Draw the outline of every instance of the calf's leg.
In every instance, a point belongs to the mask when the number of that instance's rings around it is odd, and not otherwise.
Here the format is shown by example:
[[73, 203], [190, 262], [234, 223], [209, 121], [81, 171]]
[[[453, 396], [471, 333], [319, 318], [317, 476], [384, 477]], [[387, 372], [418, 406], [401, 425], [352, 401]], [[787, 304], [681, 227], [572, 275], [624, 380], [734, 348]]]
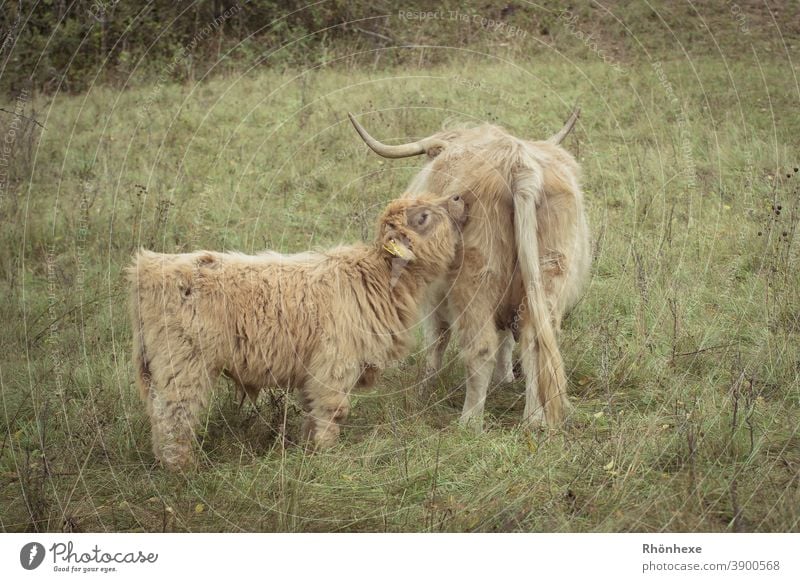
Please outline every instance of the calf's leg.
[[196, 440], [196, 430], [201, 415], [208, 405], [211, 389], [215, 376], [199, 358], [183, 357], [173, 352], [171, 358], [169, 353], [155, 357], [151, 364], [152, 380], [150, 391], [151, 404], [148, 408], [150, 413], [153, 451], [155, 455], [168, 469], [175, 471], [190, 469], [195, 463], [194, 447]]
[[329, 448], [336, 444], [340, 431], [340, 423], [346, 419], [349, 413], [349, 407], [350, 393], [358, 378], [349, 377], [344, 380], [337, 380], [311, 377], [301, 389], [306, 415], [302, 428], [302, 437], [304, 441], [316, 449], [324, 449]]

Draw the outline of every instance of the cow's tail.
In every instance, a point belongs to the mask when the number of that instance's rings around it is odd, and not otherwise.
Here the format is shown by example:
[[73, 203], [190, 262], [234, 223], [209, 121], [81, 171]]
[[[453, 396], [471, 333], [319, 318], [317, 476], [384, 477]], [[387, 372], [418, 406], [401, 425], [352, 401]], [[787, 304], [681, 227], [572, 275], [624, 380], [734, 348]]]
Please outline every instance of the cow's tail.
[[554, 426], [562, 422], [567, 411], [568, 402], [566, 398], [567, 382], [562, 359], [550, 315], [542, 277], [538, 239], [537, 204], [542, 194], [542, 174], [533, 166], [538, 165], [532, 160], [519, 166], [515, 177], [513, 194], [515, 239], [519, 266], [525, 288], [526, 314], [522, 318], [523, 327], [521, 348], [528, 352], [523, 354], [523, 364], [528, 360], [526, 375], [533, 375], [527, 379], [526, 413], [530, 422], [539, 408], [533, 399], [537, 399], [544, 412], [544, 420], [547, 425]]

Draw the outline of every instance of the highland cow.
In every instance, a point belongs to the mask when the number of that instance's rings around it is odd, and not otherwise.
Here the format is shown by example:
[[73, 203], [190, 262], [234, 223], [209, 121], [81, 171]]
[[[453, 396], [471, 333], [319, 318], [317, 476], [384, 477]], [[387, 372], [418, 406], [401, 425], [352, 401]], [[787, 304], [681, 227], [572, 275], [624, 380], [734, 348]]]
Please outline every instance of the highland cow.
[[194, 464], [195, 430], [216, 381], [223, 372], [250, 396], [269, 386], [298, 388], [304, 409], [303, 438], [320, 449], [334, 444], [349, 410], [349, 394], [359, 380], [368, 381], [377, 370], [405, 355], [412, 342], [411, 333], [428, 286], [453, 264], [460, 249], [460, 232], [468, 214], [465, 202], [458, 195], [446, 198], [397, 200], [389, 204], [380, 220], [378, 236], [374, 244], [340, 247], [328, 251], [286, 255], [270, 252], [254, 255], [202, 251], [186, 254], [162, 254], [141, 250], [128, 270], [134, 343], [133, 356], [137, 384], [151, 420], [153, 453], [170, 469], [184, 469]]
[[439, 196], [461, 195], [470, 207], [470, 220], [463, 233], [463, 266], [431, 286], [427, 323], [428, 377], [433, 379], [440, 369], [452, 328], [456, 328], [467, 375], [467, 389], [461, 420], [480, 430], [489, 381], [499, 382], [512, 380], [512, 353], [515, 338], [519, 338], [522, 367], [526, 377], [524, 420], [532, 425], [558, 425], [568, 409], [567, 381], [557, 339], [564, 314], [576, 303], [588, 279], [591, 256], [589, 233], [576, 160], [559, 145], [572, 129], [578, 117], [577, 109], [559, 132], [546, 141], [525, 141], [494, 125], [446, 130], [412, 143], [388, 146], [371, 137], [351, 114], [350, 119], [366, 144], [382, 157], [397, 158], [427, 154], [428, 162], [410, 184], [406, 195], [410, 200], [430, 191]]

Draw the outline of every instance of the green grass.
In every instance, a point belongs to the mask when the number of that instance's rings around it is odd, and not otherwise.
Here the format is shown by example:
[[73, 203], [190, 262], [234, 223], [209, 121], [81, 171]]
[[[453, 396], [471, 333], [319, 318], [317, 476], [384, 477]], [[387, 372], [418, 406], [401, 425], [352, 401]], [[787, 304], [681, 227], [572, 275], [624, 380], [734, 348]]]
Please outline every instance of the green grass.
[[[17, 140], [11, 194], [3, 200], [0, 322], [0, 528], [7, 531], [796, 531], [800, 522], [800, 386], [798, 242], [800, 121], [795, 79], [780, 55], [743, 52], [722, 57], [664, 59], [661, 72], [644, 59], [627, 61], [621, 74], [589, 53], [575, 63], [549, 58], [502, 64], [487, 57], [462, 55], [432, 68], [333, 67], [302, 71], [257, 70], [189, 85], [146, 86], [125, 90], [100, 86], [78, 96], [35, 97], [33, 105], [46, 129]], [[455, 350], [437, 387], [419, 391], [421, 352], [415, 352], [401, 369], [389, 370], [374, 391], [359, 393], [338, 447], [312, 456], [287, 443], [298, 433], [299, 413], [291, 395], [264, 394], [257, 405], [238, 408], [232, 388], [222, 380], [202, 431], [202, 466], [194, 475], [172, 475], [153, 465], [147, 418], [134, 390], [130, 358], [130, 332], [121, 270], [139, 245], [173, 253], [197, 248], [295, 251], [370, 238], [377, 211], [402, 192], [420, 160], [383, 161], [365, 149], [346, 120], [345, 111], [365, 112], [364, 125], [386, 141], [431, 133], [445, 122], [498, 122], [520, 136], [544, 137], [558, 128], [575, 100], [584, 108], [579, 128], [566, 145], [581, 161], [595, 249], [593, 276], [584, 298], [567, 320], [561, 341], [576, 412], [563, 429], [531, 434], [521, 430], [522, 382], [490, 389], [486, 432], [477, 436], [458, 428], [464, 373]]]

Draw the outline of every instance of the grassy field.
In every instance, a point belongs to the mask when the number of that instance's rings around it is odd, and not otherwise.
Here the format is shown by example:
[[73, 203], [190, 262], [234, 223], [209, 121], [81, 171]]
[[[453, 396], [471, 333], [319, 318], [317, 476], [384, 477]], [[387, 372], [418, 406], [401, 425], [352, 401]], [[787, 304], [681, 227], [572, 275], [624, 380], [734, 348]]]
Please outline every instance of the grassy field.
[[[184, 84], [162, 83], [125, 88], [99, 85], [79, 95], [23, 96], [2, 106], [35, 115], [44, 126], [3, 114], [0, 130], [14, 142], [2, 202], [0, 377], [0, 530], [19, 531], [795, 531], [800, 529], [800, 288], [798, 272], [800, 173], [797, 67], [787, 58], [791, 50], [725, 52], [688, 58], [676, 47], [671, 59], [616, 58], [575, 36], [581, 56], [507, 59], [461, 51], [435, 67], [384, 66], [372, 59], [297, 70], [260, 68]], [[367, 112], [363, 120], [372, 133], [387, 141], [432, 133], [446, 123], [491, 121], [532, 139], [555, 132], [576, 100], [584, 110], [578, 128], [565, 144], [580, 160], [594, 243], [593, 277], [584, 298], [566, 321], [562, 344], [575, 411], [564, 429], [527, 433], [518, 427], [523, 405], [522, 382], [490, 388], [486, 431], [478, 436], [458, 428], [465, 373], [454, 350], [438, 387], [419, 390], [423, 343], [401, 368], [388, 371], [375, 390], [359, 393], [337, 449], [311, 456], [292, 444], [301, 419], [294, 397], [277, 391], [239, 409], [232, 387], [222, 380], [202, 431], [202, 466], [192, 475], [171, 475], [153, 464], [147, 419], [133, 387], [127, 307], [121, 271], [139, 245], [171, 253], [199, 248], [296, 251], [371, 238], [376, 214], [415, 175], [421, 160], [382, 160], [367, 150], [346, 121], [346, 111]]]

